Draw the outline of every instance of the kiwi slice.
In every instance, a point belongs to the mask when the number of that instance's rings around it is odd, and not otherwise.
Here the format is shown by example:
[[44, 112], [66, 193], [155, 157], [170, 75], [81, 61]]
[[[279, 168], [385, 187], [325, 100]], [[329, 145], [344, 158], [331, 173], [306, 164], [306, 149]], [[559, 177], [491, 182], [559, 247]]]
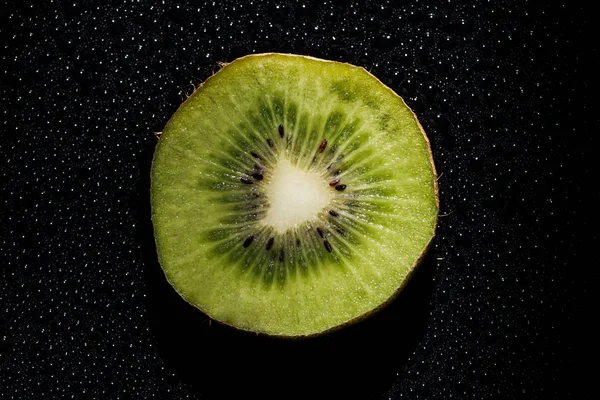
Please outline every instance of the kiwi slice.
[[152, 166], [151, 201], [153, 223], [159, 261], [169, 282], [184, 299], [214, 319], [240, 329], [275, 336], [294, 337], [316, 335], [360, 319], [387, 303], [405, 284], [411, 272], [417, 266], [434, 237], [439, 207], [436, 178], [429, 142], [416, 117], [399, 96], [364, 69], [349, 64], [296, 55], [271, 53], [246, 56], [225, 65], [196, 89], [168, 121], [156, 147]]

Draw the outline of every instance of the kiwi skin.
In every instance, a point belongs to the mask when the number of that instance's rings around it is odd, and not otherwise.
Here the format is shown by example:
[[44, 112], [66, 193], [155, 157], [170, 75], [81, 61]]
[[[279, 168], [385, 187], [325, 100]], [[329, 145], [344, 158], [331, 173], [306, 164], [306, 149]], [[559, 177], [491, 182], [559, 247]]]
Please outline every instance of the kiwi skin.
[[[438, 177], [433, 158], [430, 142], [422, 125], [414, 112], [398, 94], [363, 67], [357, 66], [373, 78], [385, 89], [402, 102], [411, 113], [426, 143], [433, 176], [436, 211], [432, 235], [430, 239], [417, 259], [410, 268], [397, 290], [385, 301], [369, 311], [353, 319], [319, 332], [308, 334], [293, 335], [271, 334], [263, 332], [257, 332], [241, 328], [213, 318], [210, 314], [200, 308], [188, 300], [176, 287], [169, 279], [164, 271], [165, 277], [171, 286], [181, 298], [208, 316], [211, 320], [221, 325], [229, 327], [235, 330], [247, 332], [260, 336], [268, 337], [286, 340], [290, 340], [307, 339], [327, 335], [357, 323], [368, 318], [381, 310], [393, 302], [406, 286], [414, 274], [415, 269], [420, 265], [430, 249], [437, 232], [437, 226], [439, 215], [439, 194]], [[357, 67], [355, 65], [343, 62], [323, 59], [311, 56], [286, 53], [267, 52], [269, 53], [250, 54], [236, 59], [240, 60], [252, 57], [261, 57], [277, 55], [281, 55], [315, 60], [328, 63], [351, 65]], [[217, 71], [196, 87], [191, 94], [187, 95], [180, 107], [184, 105], [190, 97], [208, 81], [216, 75]], [[153, 157], [150, 175], [150, 186], [152, 186], [152, 179], [154, 163], [154, 155]], [[221, 68], [231, 64], [227, 62], [217, 62]], [[162, 131], [154, 134], [157, 138], [156, 147]], [[171, 118], [165, 125], [165, 129], [168, 127], [172, 120]]]

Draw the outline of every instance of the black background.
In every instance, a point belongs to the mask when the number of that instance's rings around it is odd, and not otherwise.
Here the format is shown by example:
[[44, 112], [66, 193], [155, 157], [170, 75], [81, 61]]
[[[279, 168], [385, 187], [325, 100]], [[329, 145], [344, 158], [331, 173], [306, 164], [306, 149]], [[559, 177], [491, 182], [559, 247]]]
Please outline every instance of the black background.
[[[596, 229], [598, 192], [594, 157], [600, 119], [594, 100], [599, 66], [594, 12], [576, 2], [549, 5], [528, 1], [317, 2], [107, 1], [53, 1], [38, 3], [5, 1], [0, 8], [0, 397], [10, 399], [66, 398], [181, 399], [207, 398], [511, 399], [594, 398], [598, 351], [596, 336], [598, 266]], [[179, 299], [167, 284], [157, 262], [149, 214], [149, 170], [157, 133], [196, 85], [218, 70], [218, 61], [230, 61], [245, 54], [271, 51], [305, 54], [362, 65], [405, 98], [417, 114], [429, 136], [440, 179], [441, 216], [436, 241], [423, 266], [397, 301], [374, 317], [355, 326], [318, 339], [282, 341], [236, 332], [211, 321]]]

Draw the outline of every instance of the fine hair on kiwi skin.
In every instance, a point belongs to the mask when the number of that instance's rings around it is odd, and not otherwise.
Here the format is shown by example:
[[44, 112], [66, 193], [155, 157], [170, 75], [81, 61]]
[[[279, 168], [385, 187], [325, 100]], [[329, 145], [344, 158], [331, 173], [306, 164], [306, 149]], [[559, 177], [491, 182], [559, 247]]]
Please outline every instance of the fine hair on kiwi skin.
[[[279, 124], [272, 138], [268, 138], [263, 143], [260, 154], [254, 147], [246, 149], [246, 156], [255, 160], [255, 168], [238, 177], [239, 181], [243, 186], [252, 187], [258, 186], [268, 180], [268, 176], [264, 174], [265, 164], [268, 160], [270, 148], [277, 150], [279, 146], [285, 146], [285, 140], [289, 140], [286, 126]], [[282, 238], [278, 238], [269, 232], [263, 232], [259, 234], [251, 233], [241, 239], [237, 239], [240, 246], [235, 251], [226, 243], [220, 247], [219, 251], [223, 250], [230, 251], [232, 255], [241, 255], [240, 249], [251, 249], [261, 247], [264, 251], [274, 253], [273, 259], [282, 262], [289, 257], [288, 253], [284, 252], [281, 244]], [[416, 266], [421, 262], [424, 255], [429, 248], [435, 234], [435, 227], [437, 223], [437, 213], [436, 211], [433, 233], [420, 255], [409, 269], [407, 274], [395, 292], [384, 301], [369, 311], [327, 329], [305, 334], [277, 334], [276, 337], [300, 338], [326, 334], [356, 322], [378, 311], [392, 301], [395, 297], [406, 285]], [[334, 222], [329, 226], [329, 232], [323, 227], [309, 224], [306, 229], [314, 234], [309, 239], [308, 246], [315, 242], [314, 248], [319, 247], [321, 254], [326, 252], [335, 254], [336, 242], [327, 239], [335, 235], [346, 236], [344, 230], [339, 228], [335, 223], [340, 220], [340, 212], [334, 208], [326, 211], [327, 217]], [[327, 164], [327, 168], [331, 174], [329, 185], [337, 192], [343, 193], [347, 187], [343, 176], [338, 177], [334, 159], [330, 159], [326, 162], [317, 160], [317, 156], [325, 157], [329, 153], [335, 149], [336, 144], [333, 140], [321, 139], [315, 142], [313, 151], [316, 155], [313, 159], [312, 164], [320, 163]], [[439, 209], [438, 189], [435, 169], [428, 140], [419, 122], [411, 111], [418, 127], [427, 143], [427, 148], [433, 176], [436, 209]], [[195, 89], [184, 104], [204, 85], [212, 79], [214, 75]], [[232, 326], [245, 331], [245, 327], [231, 324], [221, 318], [220, 323]], [[258, 55], [246, 56], [253, 57], [267, 56], [272, 53]], [[194, 306], [209, 314], [195, 303], [189, 302]], [[274, 280], [275, 273], [271, 272], [270, 282]], [[215, 237], [224, 233], [212, 231]], [[221, 236], [216, 238], [211, 236], [211, 240], [221, 240]], [[272, 335], [267, 332], [257, 332], [259, 334]], [[229, 63], [221, 63], [221, 67], [226, 67]], [[312, 57], [302, 56], [296, 56], [310, 59]], [[173, 284], [174, 288], [178, 290], [177, 285]], [[182, 294], [183, 298], [187, 300], [186, 296]], [[319, 245], [321, 239], [323, 244]], [[253, 329], [248, 329], [254, 333]], [[235, 222], [240, 220], [231, 220]], [[337, 242], [338, 245], [343, 242]]]

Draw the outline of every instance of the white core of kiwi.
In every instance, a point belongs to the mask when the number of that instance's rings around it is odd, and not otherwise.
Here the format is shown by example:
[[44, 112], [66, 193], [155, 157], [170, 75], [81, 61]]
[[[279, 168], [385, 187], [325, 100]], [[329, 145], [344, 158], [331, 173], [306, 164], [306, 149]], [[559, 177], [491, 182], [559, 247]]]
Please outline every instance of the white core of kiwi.
[[331, 203], [332, 191], [323, 177], [314, 172], [305, 170], [293, 165], [291, 161], [284, 157], [280, 157], [272, 174], [266, 182], [266, 193], [269, 205], [265, 218], [262, 222], [267, 226], [271, 226], [277, 231], [282, 233], [302, 223], [316, 219], [319, 213]]

